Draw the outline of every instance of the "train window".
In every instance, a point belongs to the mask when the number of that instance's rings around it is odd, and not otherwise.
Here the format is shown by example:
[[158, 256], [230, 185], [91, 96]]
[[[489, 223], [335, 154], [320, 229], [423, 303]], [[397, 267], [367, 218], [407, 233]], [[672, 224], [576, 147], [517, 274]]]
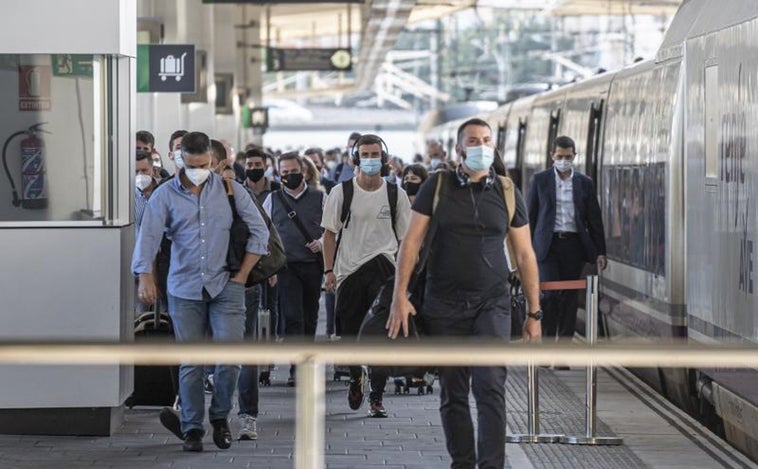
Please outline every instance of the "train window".
[[665, 191], [666, 172], [665, 163], [656, 163], [648, 165], [607, 166], [603, 169], [604, 219], [607, 229], [607, 253], [610, 258], [658, 275], [665, 275], [665, 228], [666, 224], [665, 211], [666, 202]]
[[[104, 225], [122, 201], [112, 199], [108, 184], [114, 180], [118, 166], [128, 173], [129, 162], [112, 155], [114, 148], [128, 148], [125, 142], [117, 142], [113, 134], [120, 130], [114, 127], [116, 107], [121, 96], [116, 90], [122, 91], [117, 81], [128, 76], [128, 67], [119, 75], [118, 59], [106, 56], [67, 54], [47, 54], [21, 55], [0, 55], [0, 90], [0, 107], [2, 113], [0, 134], [5, 145], [2, 156], [4, 173], [0, 178], [0, 224], [41, 226], [48, 222], [63, 225]], [[125, 204], [124, 219], [128, 224], [129, 212], [128, 186], [123, 189]]]
[[599, 104], [592, 103], [590, 109], [587, 137], [585, 163], [585, 173], [597, 183], [597, 173], [600, 139], [600, 134], [604, 100], [601, 100]]
[[507, 128], [506, 123], [502, 123], [498, 125], [497, 132], [498, 132], [497, 137], [496, 147], [502, 154], [505, 148], [506, 134]]
[[717, 184], [718, 180], [718, 150], [719, 128], [719, 112], [718, 79], [718, 66], [714, 65], [706, 67], [705, 72], [705, 174], [706, 184]]
[[546, 154], [546, 159], [545, 166], [548, 167], [552, 166], [552, 159], [551, 157], [553, 149], [552, 146], [554, 141], [558, 136], [558, 131], [560, 120], [560, 108], [550, 113], [550, 122], [547, 139], [546, 146], [547, 149]]

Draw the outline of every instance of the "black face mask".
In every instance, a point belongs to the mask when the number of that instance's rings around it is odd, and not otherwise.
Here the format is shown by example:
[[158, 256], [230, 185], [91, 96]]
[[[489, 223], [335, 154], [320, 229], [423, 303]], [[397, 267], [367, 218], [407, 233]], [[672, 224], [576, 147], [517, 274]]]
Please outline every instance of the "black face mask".
[[418, 192], [421, 185], [421, 183], [409, 182], [403, 182], [403, 187], [406, 192], [408, 196], [415, 196]]
[[246, 173], [246, 177], [255, 183], [256, 182], [263, 178], [265, 171], [265, 170], [261, 168], [262, 169], [256, 169], [246, 170], [245, 175]]
[[281, 177], [282, 183], [289, 189], [293, 190], [299, 187], [303, 181], [304, 177], [302, 173], [292, 173]]

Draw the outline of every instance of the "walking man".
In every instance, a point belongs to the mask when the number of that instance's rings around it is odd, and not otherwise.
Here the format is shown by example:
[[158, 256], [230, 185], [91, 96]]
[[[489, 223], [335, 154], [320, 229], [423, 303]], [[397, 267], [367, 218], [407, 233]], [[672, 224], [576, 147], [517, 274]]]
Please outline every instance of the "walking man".
[[[165, 230], [172, 239], [170, 271], [168, 277], [168, 307], [177, 341], [198, 341], [210, 334], [214, 341], [241, 341], [245, 328], [244, 285], [250, 271], [262, 255], [267, 253], [268, 232], [263, 220], [246, 191], [238, 183], [231, 182], [237, 212], [247, 225], [250, 232], [242, 265], [239, 271], [233, 274], [226, 270], [229, 232], [233, 219], [225, 185], [221, 177], [211, 171], [210, 141], [206, 134], [191, 131], [182, 138], [179, 152], [183, 164], [176, 177], [156, 189], [148, 202], [135, 248], [131, 269], [139, 278], [138, 296], [148, 305], [156, 300], [157, 292], [152, 266]], [[184, 451], [202, 451], [204, 408], [203, 365], [181, 365], [179, 383], [181, 406], [181, 428], [173, 422], [162, 422], [184, 442]], [[213, 442], [221, 449], [229, 448], [232, 441], [227, 419], [232, 406], [231, 399], [235, 389], [240, 366], [216, 365], [213, 396], [208, 414], [213, 428]]]
[[[488, 122], [476, 118], [464, 122], [458, 129], [456, 150], [463, 162], [455, 171], [433, 173], [421, 188], [414, 201], [409, 228], [400, 250], [393, 300], [387, 325], [389, 337], [408, 336], [408, 317], [417, 313], [407, 297], [408, 284], [422, 244], [433, 219], [437, 225], [427, 266], [426, 291], [423, 307], [423, 318], [428, 333], [434, 336], [499, 338], [506, 344], [510, 336], [510, 305], [507, 278], [509, 272], [504, 249], [505, 235], [509, 237], [513, 245], [530, 311], [522, 334], [528, 340], [540, 338], [539, 282], [536, 263], [530, 240], [526, 206], [519, 192], [515, 189], [515, 213], [509, 226], [502, 183], [493, 170], [494, 144]], [[501, 468], [505, 465], [505, 367], [445, 367], [440, 369], [440, 412], [448, 449], [454, 469]], [[476, 443], [469, 405], [469, 390], [473, 390], [478, 412], [478, 433]], [[435, 210], [433, 206], [438, 181], [441, 177], [439, 202]]]
[[[338, 329], [343, 336], [357, 336], [362, 322], [383, 283], [394, 273], [397, 248], [407, 229], [410, 205], [405, 191], [386, 181], [381, 175], [381, 168], [387, 164], [388, 157], [384, 143], [377, 135], [366, 134], [360, 137], [354, 145], [353, 163], [357, 170], [357, 176], [334, 187], [327, 199], [321, 225], [324, 229], [325, 288], [331, 292], [337, 291], [335, 313]], [[387, 412], [382, 402], [387, 376], [379, 372], [370, 374], [371, 386], [369, 416], [374, 417], [387, 417]], [[356, 410], [361, 407], [364, 396], [365, 376], [361, 366], [351, 366], [348, 393], [348, 402], [351, 409]]]
[[[532, 240], [539, 265], [540, 280], [545, 281], [572, 280], [580, 278], [585, 262], [595, 264], [600, 271], [604, 270], [607, 263], [602, 218], [594, 184], [590, 178], [574, 170], [572, 164], [576, 154], [574, 141], [566, 136], [559, 136], [554, 142], [552, 155], [553, 167], [534, 175], [528, 194], [529, 219], [532, 231]], [[545, 337], [571, 339], [575, 331], [578, 301], [577, 291], [547, 292], [544, 299], [545, 315], [543, 331]]]

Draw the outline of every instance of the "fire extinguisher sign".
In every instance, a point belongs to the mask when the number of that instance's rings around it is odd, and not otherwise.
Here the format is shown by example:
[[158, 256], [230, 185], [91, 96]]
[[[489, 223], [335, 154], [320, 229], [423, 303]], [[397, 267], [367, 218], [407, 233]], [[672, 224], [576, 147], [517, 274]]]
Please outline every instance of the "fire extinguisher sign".
[[156, 45], [138, 45], [137, 74], [138, 92], [168, 92], [195, 93], [195, 45]]
[[48, 65], [19, 65], [19, 111], [47, 111], [51, 110], [51, 67]]

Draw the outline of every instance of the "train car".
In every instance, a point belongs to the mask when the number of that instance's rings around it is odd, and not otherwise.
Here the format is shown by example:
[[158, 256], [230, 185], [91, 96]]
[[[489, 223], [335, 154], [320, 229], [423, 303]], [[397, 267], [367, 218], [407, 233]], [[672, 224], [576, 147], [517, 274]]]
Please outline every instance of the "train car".
[[[602, 274], [600, 310], [610, 337], [641, 337], [657, 341], [684, 339], [694, 342], [734, 341], [747, 344], [758, 343], [758, 306], [755, 295], [756, 238], [758, 230], [755, 202], [758, 198], [758, 118], [758, 1], [734, 0], [725, 5], [707, 0], [684, 1], [669, 29], [655, 59], [542, 94], [521, 99], [482, 117], [498, 132], [497, 141], [508, 167], [517, 171], [522, 191], [527, 192], [530, 176], [551, 164], [549, 144], [558, 135], [567, 134], [577, 141], [577, 168], [595, 179], [606, 229], [609, 268]], [[707, 424], [741, 450], [758, 462], [758, 370], [654, 369], [633, 370], [662, 394]]]
[[[755, 243], [758, 232], [756, 202], [758, 198], [758, 83], [758, 53], [758, 2], [746, 0], [727, 2], [690, 2], [687, 21], [683, 21], [680, 30], [686, 32], [684, 42], [673, 36], [665, 44], [658, 56], [684, 56], [686, 78], [683, 125], [684, 212], [677, 220], [686, 222], [686, 282], [687, 334], [690, 339], [703, 342], [724, 341], [755, 345], [758, 340], [758, 302], [756, 296], [754, 268], [758, 263]], [[699, 397], [713, 406], [721, 420], [728, 440], [758, 461], [758, 372], [754, 370], [722, 370], [697, 370]]]

